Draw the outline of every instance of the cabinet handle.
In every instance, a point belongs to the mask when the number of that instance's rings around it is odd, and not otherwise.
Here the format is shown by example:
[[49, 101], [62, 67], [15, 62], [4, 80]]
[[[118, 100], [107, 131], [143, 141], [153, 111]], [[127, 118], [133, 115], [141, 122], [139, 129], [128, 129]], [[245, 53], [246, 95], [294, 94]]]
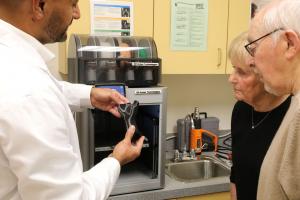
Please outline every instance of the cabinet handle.
[[218, 48], [218, 60], [217, 67], [219, 68], [221, 66], [222, 62], [222, 49], [220, 48]]

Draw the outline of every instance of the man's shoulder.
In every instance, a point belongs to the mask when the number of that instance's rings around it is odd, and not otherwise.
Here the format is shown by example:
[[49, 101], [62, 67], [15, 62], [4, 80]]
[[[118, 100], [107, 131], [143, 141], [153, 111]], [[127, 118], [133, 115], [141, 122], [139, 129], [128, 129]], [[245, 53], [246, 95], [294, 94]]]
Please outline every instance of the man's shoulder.
[[293, 116], [297, 113], [299, 113], [299, 117], [300, 115], [300, 93], [295, 94], [297, 95], [293, 95], [290, 103], [289, 108], [286, 114], [287, 117], [287, 115], [290, 116], [292, 115]]
[[7, 102], [11, 101], [15, 99], [22, 98], [25, 96], [30, 96], [34, 94], [37, 94], [43, 91], [48, 91], [51, 89], [53, 84], [50, 79], [48, 75], [38, 68], [37, 67], [33, 67], [19, 61], [6, 62], [6, 63], [2, 61], [0, 56], [0, 96], [1, 96], [0, 100], [7, 101]]
[[7, 72], [8, 73], [17, 67], [20, 68], [22, 67], [23, 68], [31, 64], [28, 61], [28, 59], [32, 59], [32, 62], [34, 59], [31, 55], [31, 58], [27, 58], [30, 57], [23, 52], [26, 52], [20, 49], [21, 48], [7, 46], [0, 43], [0, 71], [6, 70]]
[[3, 60], [8, 60], [13, 58], [14, 56], [15, 60], [17, 56], [15, 52], [15, 49], [5, 45], [5, 44], [0, 43], [0, 52], [1, 62], [3, 58]]
[[[15, 82], [11, 81], [13, 82], [7, 82], [7, 84], [3, 85], [0, 86], [0, 113], [2, 109], [6, 110], [10, 110], [14, 111], [15, 107], [21, 106], [30, 102], [56, 102], [57, 100], [57, 96], [52, 88], [49, 84], [46, 83], [36, 84], [33, 82], [25, 81]], [[0, 83], [1, 85], [1, 80]]]

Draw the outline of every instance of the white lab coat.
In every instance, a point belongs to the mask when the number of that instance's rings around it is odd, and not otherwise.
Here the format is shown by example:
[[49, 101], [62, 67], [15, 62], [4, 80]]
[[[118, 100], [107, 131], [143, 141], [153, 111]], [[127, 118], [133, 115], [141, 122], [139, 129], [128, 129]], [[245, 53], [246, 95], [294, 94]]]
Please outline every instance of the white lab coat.
[[79, 109], [87, 106], [91, 107], [89, 98], [91, 87], [89, 86], [57, 81], [50, 73], [46, 65], [47, 61], [51, 60], [54, 56], [41, 44], [36, 39], [0, 19], [0, 200], [9, 200], [47, 200], [51, 199], [72, 200], [107, 199], [120, 173], [120, 164], [115, 158], [107, 158], [87, 172], [83, 172], [77, 133], [75, 123], [70, 109]]

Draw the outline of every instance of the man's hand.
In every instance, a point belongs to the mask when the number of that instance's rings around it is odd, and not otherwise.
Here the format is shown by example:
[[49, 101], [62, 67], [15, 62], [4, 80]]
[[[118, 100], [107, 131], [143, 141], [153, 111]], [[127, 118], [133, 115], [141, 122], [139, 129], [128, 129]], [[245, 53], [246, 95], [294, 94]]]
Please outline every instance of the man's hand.
[[130, 126], [129, 129], [128, 129], [124, 139], [116, 145], [112, 154], [112, 156], [120, 162], [120, 165], [123, 165], [128, 163], [134, 160], [140, 155], [143, 144], [144, 138], [144, 136], [140, 137], [133, 145], [132, 142], [132, 138], [135, 131], [135, 127], [134, 126]]
[[121, 104], [127, 103], [129, 102], [127, 98], [126, 98], [122, 95], [116, 91], [108, 88], [92, 88], [90, 96], [92, 106], [93, 106], [104, 111], [108, 111], [117, 117], [120, 117], [120, 114], [117, 109], [118, 105]]

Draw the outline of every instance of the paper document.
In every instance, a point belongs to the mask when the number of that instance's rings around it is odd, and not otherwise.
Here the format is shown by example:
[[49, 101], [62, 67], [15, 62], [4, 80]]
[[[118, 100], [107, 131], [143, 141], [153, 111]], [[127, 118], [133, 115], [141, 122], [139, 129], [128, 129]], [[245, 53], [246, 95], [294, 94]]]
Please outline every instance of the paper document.
[[208, 0], [172, 0], [171, 3], [171, 48], [173, 50], [198, 51], [206, 51], [207, 49], [208, 10]]

